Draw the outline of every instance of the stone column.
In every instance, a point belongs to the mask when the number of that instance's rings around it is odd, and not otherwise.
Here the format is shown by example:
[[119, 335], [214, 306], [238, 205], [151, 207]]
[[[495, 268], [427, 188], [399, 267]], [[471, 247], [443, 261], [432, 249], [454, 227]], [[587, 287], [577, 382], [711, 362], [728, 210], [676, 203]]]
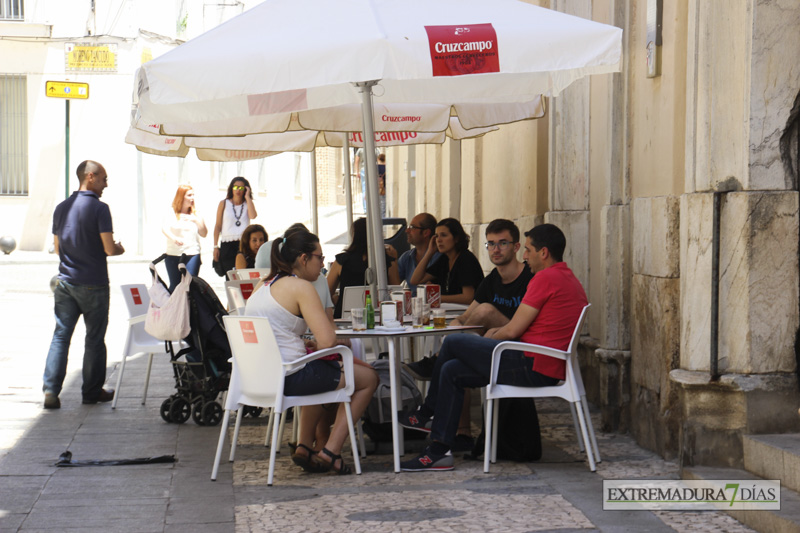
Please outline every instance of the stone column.
[[680, 330], [680, 291], [679, 198], [674, 196], [636, 198], [632, 203], [633, 219], [633, 258], [631, 326], [631, 351], [633, 356], [631, 366], [631, 395], [636, 399], [632, 404], [631, 431], [641, 445], [669, 458], [677, 455], [679, 422], [675, 407], [677, 402], [676, 388], [669, 378], [670, 371], [678, 367]]
[[[629, 320], [630, 298], [630, 186], [628, 181], [627, 68], [624, 64], [623, 73], [583, 80], [572, 85], [550, 103], [550, 210], [544, 219], [561, 227], [567, 236], [568, 247], [566, 260], [589, 294], [590, 222], [590, 179], [603, 191], [600, 205], [594, 206], [595, 222], [600, 224], [598, 254], [595, 246], [595, 259], [590, 268], [600, 270], [599, 287], [594, 287], [593, 305], [580, 352], [582, 370], [588, 398], [601, 408], [603, 430], [627, 430], [630, 417], [630, 341]], [[556, 2], [551, 7], [577, 16], [592, 19], [592, 3]], [[628, 2], [610, 1], [607, 20], [622, 28], [626, 27]], [[598, 103], [607, 107], [608, 113], [599, 112], [601, 123], [590, 125], [590, 109], [593, 95]], [[602, 151], [602, 155], [590, 154], [590, 126], [598, 144], [591, 149]], [[627, 49], [627, 31], [622, 46]]]
[[[589, 80], [583, 79], [574, 83], [557, 97], [550, 100], [549, 163], [549, 212], [545, 214], [545, 222], [559, 226], [567, 237], [567, 247], [565, 260], [588, 292], [589, 173], [589, 106], [590, 89]], [[569, 14], [591, 19], [591, 3], [570, 3], [554, 0], [552, 8]]]
[[[691, 59], [687, 84], [687, 119], [686, 186], [688, 193], [681, 198], [681, 318], [680, 369], [672, 371], [671, 380], [679, 386], [681, 407], [680, 440], [682, 465], [742, 465], [742, 438], [743, 434], [800, 431], [795, 341], [798, 335], [800, 291], [798, 260], [798, 194], [781, 158], [779, 140], [787, 124], [800, 80], [800, 70], [793, 68], [800, 46], [800, 13], [777, 4], [749, 1], [733, 6], [695, 0], [690, 2], [688, 55]], [[711, 255], [713, 191], [726, 191], [721, 200], [720, 239], [719, 323], [711, 324]], [[711, 329], [719, 328], [719, 380], [709, 378]]]

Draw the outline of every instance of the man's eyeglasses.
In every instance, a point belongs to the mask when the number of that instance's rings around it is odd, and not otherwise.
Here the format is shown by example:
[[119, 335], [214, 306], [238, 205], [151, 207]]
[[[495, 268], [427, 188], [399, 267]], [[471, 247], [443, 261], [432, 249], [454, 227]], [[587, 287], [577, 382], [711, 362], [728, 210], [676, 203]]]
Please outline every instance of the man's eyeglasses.
[[319, 259], [323, 264], [324, 262], [325, 256], [320, 254], [313, 254], [312, 252], [311, 256], [319, 258]]
[[244, 190], [247, 188], [244, 186], [233, 186], [233, 190], [237, 190], [236, 191], [240, 190]]
[[418, 230], [423, 231], [426, 229], [430, 229], [424, 227], [412, 225], [408, 225], [407, 228], [407, 229], [412, 230]]
[[487, 241], [485, 244], [485, 249], [490, 250], [496, 248], [503, 250], [507, 249], [511, 245], [515, 243], [506, 240], [502, 240], [497, 242], [491, 241]]

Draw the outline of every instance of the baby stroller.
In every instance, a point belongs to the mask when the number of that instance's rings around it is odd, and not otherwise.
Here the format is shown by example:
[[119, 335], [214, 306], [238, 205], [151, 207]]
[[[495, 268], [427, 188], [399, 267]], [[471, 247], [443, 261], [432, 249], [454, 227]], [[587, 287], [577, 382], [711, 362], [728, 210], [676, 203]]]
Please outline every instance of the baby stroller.
[[[176, 392], [161, 403], [160, 416], [168, 423], [185, 423], [191, 416], [198, 425], [216, 426], [221, 421], [223, 413], [222, 405], [218, 400], [220, 394], [228, 389], [231, 367], [228, 361], [232, 355], [222, 319], [227, 312], [208, 283], [198, 277], [191, 277], [188, 294], [191, 332], [184, 340], [187, 346], [176, 353], [170, 341], [166, 341], [167, 352], [170, 356], [174, 373]], [[152, 262], [150, 267], [154, 282], [166, 286], [155, 270], [155, 265], [165, 258], [165, 254]], [[187, 275], [185, 268], [180, 268], [183, 276]], [[181, 267], [186, 259], [184, 255], [181, 259]]]

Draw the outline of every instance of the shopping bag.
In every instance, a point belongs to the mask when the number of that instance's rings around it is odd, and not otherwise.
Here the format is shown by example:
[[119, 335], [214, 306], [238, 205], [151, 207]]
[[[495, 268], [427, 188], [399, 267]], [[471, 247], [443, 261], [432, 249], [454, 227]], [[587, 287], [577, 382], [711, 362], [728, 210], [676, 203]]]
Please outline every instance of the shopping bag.
[[191, 280], [191, 275], [185, 270], [185, 266], [181, 263], [178, 268], [183, 274], [182, 279], [170, 295], [165, 286], [158, 280], [154, 265], [151, 264], [151, 272], [153, 276], [153, 283], [148, 291], [150, 295], [150, 303], [145, 321], [145, 331], [157, 339], [167, 341], [167, 340], [178, 341], [188, 336], [190, 332], [190, 319], [188, 293]]

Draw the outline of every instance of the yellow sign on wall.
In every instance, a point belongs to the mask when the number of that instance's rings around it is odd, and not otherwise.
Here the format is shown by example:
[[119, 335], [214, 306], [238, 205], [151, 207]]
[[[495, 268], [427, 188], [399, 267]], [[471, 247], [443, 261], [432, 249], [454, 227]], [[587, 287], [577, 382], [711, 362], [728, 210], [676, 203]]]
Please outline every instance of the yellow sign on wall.
[[46, 96], [57, 98], [82, 99], [89, 99], [89, 83], [68, 82], [46, 81]]
[[66, 72], [117, 72], [117, 44], [72, 43], [66, 43], [65, 50]]

